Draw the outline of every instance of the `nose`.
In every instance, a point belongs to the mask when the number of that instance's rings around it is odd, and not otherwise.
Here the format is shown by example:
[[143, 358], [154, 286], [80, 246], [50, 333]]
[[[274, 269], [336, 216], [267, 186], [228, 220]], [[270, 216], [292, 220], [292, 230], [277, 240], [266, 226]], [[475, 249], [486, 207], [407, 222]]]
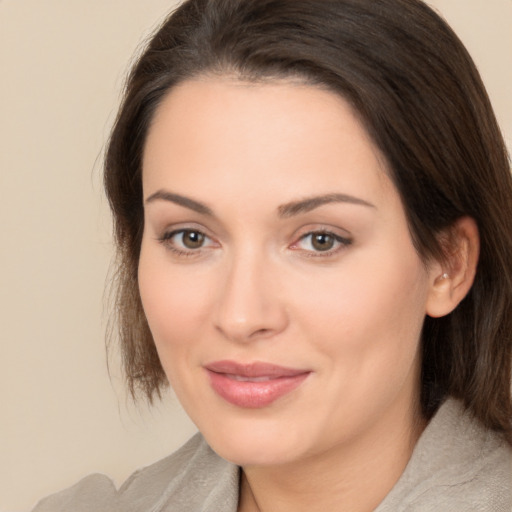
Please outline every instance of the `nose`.
[[248, 256], [247, 252], [227, 264], [218, 299], [214, 320], [216, 329], [227, 339], [240, 343], [272, 337], [286, 329], [289, 320], [280, 285], [279, 270], [263, 258], [253, 254]]

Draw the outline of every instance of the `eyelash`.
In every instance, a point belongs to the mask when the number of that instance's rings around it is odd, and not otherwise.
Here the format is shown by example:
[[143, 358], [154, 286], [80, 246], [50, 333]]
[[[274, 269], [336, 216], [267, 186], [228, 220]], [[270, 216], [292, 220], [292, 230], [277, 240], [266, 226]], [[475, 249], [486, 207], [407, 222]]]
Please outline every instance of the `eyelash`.
[[[328, 230], [320, 229], [316, 230], [310, 231], [300, 237], [298, 241], [291, 245], [292, 250], [301, 250], [296, 248], [299, 243], [309, 238], [320, 235], [324, 236], [331, 237], [336, 245], [336, 247], [324, 251], [316, 250], [304, 250], [306, 257], [319, 258], [328, 258], [336, 255], [340, 251], [352, 244], [352, 240], [341, 236]], [[311, 240], [310, 245], [313, 244]]]
[[203, 248], [203, 246], [201, 246], [196, 249], [181, 249], [172, 243], [172, 239], [176, 236], [181, 234], [182, 236], [188, 233], [192, 233], [197, 234], [204, 237], [205, 240], [212, 240], [205, 233], [198, 229], [184, 228], [164, 233], [161, 237], [157, 240], [169, 250], [178, 256], [183, 257], [191, 257], [198, 256]]
[[[304, 234], [295, 242], [291, 245], [290, 249], [300, 251], [301, 249], [297, 247], [299, 243], [315, 235], [321, 235], [331, 237], [337, 246], [334, 248], [323, 251], [319, 250], [302, 250], [307, 257], [320, 258], [327, 258], [335, 255], [344, 248], [352, 244], [352, 240], [327, 230], [320, 229], [307, 232]], [[185, 249], [181, 249], [172, 243], [172, 239], [178, 235], [184, 235], [187, 233], [192, 233], [204, 237], [204, 240], [212, 240], [205, 233], [197, 229], [179, 229], [164, 233], [158, 240], [163, 245], [169, 250], [178, 256], [183, 257], [190, 257], [199, 256], [204, 248], [204, 244], [195, 249], [191, 248]]]

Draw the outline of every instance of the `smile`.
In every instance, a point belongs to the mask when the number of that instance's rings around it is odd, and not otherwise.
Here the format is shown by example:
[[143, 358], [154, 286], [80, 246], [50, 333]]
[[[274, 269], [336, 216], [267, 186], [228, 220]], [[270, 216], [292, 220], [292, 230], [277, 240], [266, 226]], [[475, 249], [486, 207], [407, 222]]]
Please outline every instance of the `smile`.
[[231, 361], [218, 361], [205, 366], [213, 390], [226, 401], [236, 406], [244, 408], [260, 408], [265, 407], [296, 389], [307, 378], [311, 371], [300, 369], [293, 369], [266, 363], [260, 363], [242, 364]]

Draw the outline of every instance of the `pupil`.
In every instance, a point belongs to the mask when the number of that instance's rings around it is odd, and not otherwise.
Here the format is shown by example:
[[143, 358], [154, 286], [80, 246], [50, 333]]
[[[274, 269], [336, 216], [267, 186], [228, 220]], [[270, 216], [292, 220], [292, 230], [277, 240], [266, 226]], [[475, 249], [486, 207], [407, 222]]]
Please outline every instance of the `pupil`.
[[313, 236], [312, 244], [314, 248], [320, 251], [325, 251], [331, 249], [333, 246], [334, 241], [332, 236], [325, 234], [320, 233]]
[[183, 243], [187, 248], [192, 249], [201, 247], [204, 241], [204, 235], [198, 232], [190, 231], [186, 231], [183, 236]]

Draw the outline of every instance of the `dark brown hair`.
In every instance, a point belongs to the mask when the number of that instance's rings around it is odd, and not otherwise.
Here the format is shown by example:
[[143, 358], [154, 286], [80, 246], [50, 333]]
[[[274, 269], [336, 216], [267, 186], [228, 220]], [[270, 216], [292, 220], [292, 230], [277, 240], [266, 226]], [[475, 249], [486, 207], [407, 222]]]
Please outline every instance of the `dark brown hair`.
[[292, 77], [328, 88], [350, 102], [386, 159], [393, 180], [401, 196], [417, 252], [426, 260], [444, 256], [438, 235], [464, 215], [476, 220], [481, 235], [481, 251], [475, 282], [468, 295], [450, 316], [425, 319], [423, 337], [421, 405], [426, 418], [430, 418], [447, 394], [459, 398], [486, 427], [502, 432], [512, 442], [510, 382], [512, 315], [512, 186], [507, 152], [483, 84], [467, 51], [448, 25], [420, 0], [187, 0], [169, 17], [151, 39], [129, 76], [124, 97], [106, 153], [104, 182], [113, 213], [118, 254], [117, 293], [117, 320], [128, 385], [134, 397], [139, 391], [151, 401], [167, 383], [142, 308], [136, 277], [143, 226], [141, 160], [148, 128], [158, 105], [175, 84], [199, 75], [228, 74], [252, 81]]

